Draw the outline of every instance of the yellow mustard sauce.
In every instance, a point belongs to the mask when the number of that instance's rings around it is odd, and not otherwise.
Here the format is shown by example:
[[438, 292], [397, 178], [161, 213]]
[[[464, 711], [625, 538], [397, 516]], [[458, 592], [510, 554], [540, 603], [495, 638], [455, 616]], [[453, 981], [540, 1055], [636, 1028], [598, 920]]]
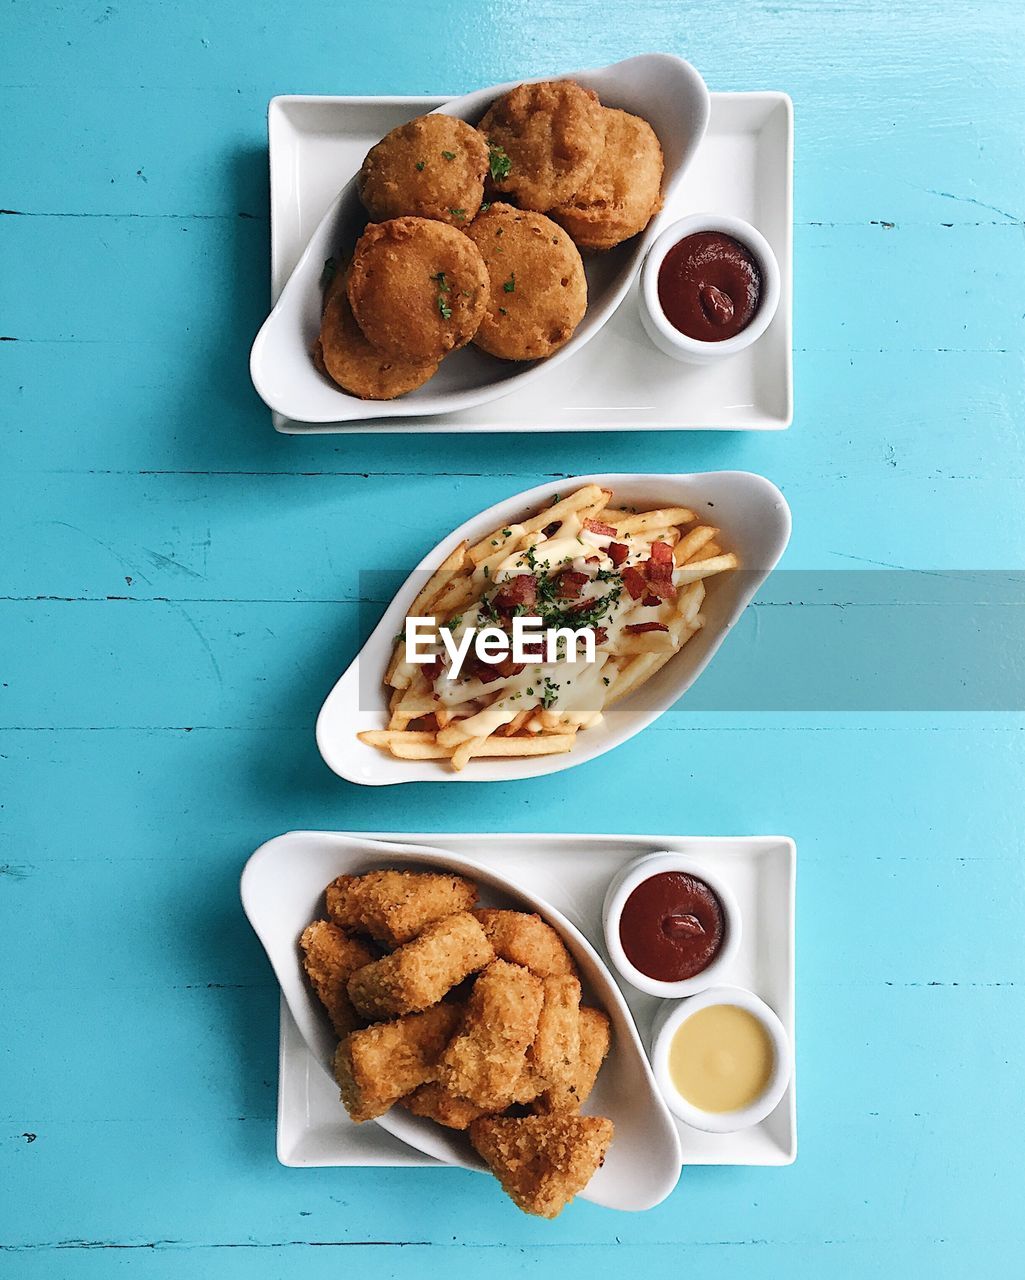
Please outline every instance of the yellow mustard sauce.
[[771, 1039], [760, 1021], [748, 1011], [735, 1005], [719, 1004], [701, 1009], [683, 1022], [674, 1034], [669, 1051], [669, 1070], [672, 1081], [683, 1097], [696, 1108], [711, 1113], [725, 1113], [741, 1109], [753, 1103], [765, 1090], [774, 1067], [774, 1052]]

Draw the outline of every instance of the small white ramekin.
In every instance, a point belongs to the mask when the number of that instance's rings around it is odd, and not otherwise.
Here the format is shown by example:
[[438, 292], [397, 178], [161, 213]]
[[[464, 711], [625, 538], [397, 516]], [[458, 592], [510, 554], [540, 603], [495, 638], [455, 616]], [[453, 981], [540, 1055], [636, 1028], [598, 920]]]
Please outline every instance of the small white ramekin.
[[[640, 317], [644, 328], [652, 342], [667, 355], [680, 361], [701, 364], [710, 363], [727, 358], [748, 347], [764, 333], [775, 315], [780, 300], [781, 282], [779, 267], [770, 245], [757, 229], [740, 218], [709, 213], [691, 215], [669, 226], [654, 242], [641, 269], [639, 296]], [[720, 341], [705, 341], [682, 334], [666, 317], [658, 298], [658, 279], [660, 268], [669, 251], [685, 237], [701, 232], [715, 232], [730, 236], [745, 246], [757, 260], [762, 274], [762, 290], [758, 308], [748, 325], [734, 337]]]
[[[645, 855], [629, 863], [610, 883], [603, 904], [603, 926], [606, 949], [615, 968], [631, 985], [648, 994], [667, 999], [679, 999], [693, 994], [723, 979], [733, 961], [740, 943], [742, 926], [740, 909], [731, 888], [704, 864], [685, 855], [668, 852], [658, 852]], [[655, 875], [674, 871], [690, 875], [706, 883], [722, 903], [725, 927], [723, 943], [718, 954], [704, 970], [688, 979], [672, 982], [659, 981], [637, 969], [627, 957], [620, 938], [620, 922], [626, 901], [639, 884]]]
[[[732, 986], [720, 986], [707, 989], [674, 1005], [668, 1005], [659, 1010], [652, 1029], [650, 1058], [656, 1081], [670, 1110], [680, 1119], [692, 1127], [711, 1133], [730, 1133], [759, 1124], [779, 1105], [790, 1082], [793, 1066], [793, 1054], [787, 1033], [774, 1011], [754, 993], [746, 989]], [[673, 1082], [669, 1069], [669, 1055], [672, 1039], [683, 1022], [703, 1008], [720, 1004], [734, 1005], [752, 1014], [763, 1026], [771, 1041], [774, 1054], [774, 1065], [768, 1082], [762, 1094], [747, 1107], [724, 1113], [706, 1112], [696, 1107], [683, 1097]]]

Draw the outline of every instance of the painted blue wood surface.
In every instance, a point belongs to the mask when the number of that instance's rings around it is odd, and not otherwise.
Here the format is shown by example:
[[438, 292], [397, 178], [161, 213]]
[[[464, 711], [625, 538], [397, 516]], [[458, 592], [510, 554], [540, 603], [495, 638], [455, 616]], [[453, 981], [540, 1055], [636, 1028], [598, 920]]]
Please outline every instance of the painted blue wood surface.
[[[747, 3], [708, 6], [649, 0], [616, 9], [573, 0], [420, 3], [49, 3], [7, 0], [0, 20], [0, 364], [0, 992], [0, 1274], [16, 1277], [322, 1277], [357, 1268], [375, 1276], [599, 1275], [613, 1267], [661, 1274], [697, 1265], [723, 1277], [1012, 1275], [1021, 1258], [1023, 982], [1025, 715], [1011, 705], [996, 712], [781, 709], [716, 711], [715, 689], [786, 661], [764, 608], [745, 621], [706, 696], [592, 766], [518, 787], [357, 789], [333, 779], [316, 756], [311, 718], [381, 597], [372, 572], [401, 570], [468, 514], [549, 475], [598, 470], [754, 468], [779, 482], [795, 511], [792, 571], [1018, 569], [1025, 561], [1025, 122], [1022, 107], [1025, 26], [1019, 4]], [[237, 905], [236, 874], [252, 846], [289, 827], [473, 830], [498, 821], [513, 828], [792, 833], [800, 845], [798, 997], [801, 1155], [791, 1170], [693, 1169], [663, 1207], [633, 1218], [578, 1204], [553, 1225], [523, 1219], [485, 1180], [459, 1172], [280, 1169], [273, 1155], [277, 995]], [[796, 104], [796, 424], [786, 435], [287, 439], [275, 436], [246, 376], [247, 347], [267, 305], [266, 101], [274, 93], [456, 93], [503, 78], [595, 65], [652, 47], [686, 54], [716, 89], [787, 88]], [[855, 605], [836, 643], [887, 645], [886, 609]], [[351, 556], [359, 529], [379, 529], [387, 507], [388, 533], [361, 564]], [[944, 663], [931, 626], [922, 625], [922, 663]], [[1021, 647], [992, 658], [1010, 682]]]

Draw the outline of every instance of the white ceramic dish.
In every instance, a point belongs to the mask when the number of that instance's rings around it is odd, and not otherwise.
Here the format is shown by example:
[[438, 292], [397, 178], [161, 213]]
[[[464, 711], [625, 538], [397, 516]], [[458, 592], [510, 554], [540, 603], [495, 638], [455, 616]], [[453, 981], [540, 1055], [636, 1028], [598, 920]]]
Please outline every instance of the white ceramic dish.
[[[610, 883], [603, 905], [602, 922], [606, 953], [610, 956], [614, 969], [621, 978], [645, 993], [665, 999], [682, 999], [716, 983], [729, 973], [739, 948], [742, 936], [742, 914], [728, 883], [718, 876], [714, 868], [682, 855], [661, 851], [653, 855], [646, 855], [629, 864]], [[650, 877], [670, 872], [681, 872], [704, 881], [718, 898], [723, 910], [725, 928], [721, 947], [714, 960], [703, 970], [689, 979], [672, 982], [654, 979], [633, 965], [626, 954], [620, 936], [620, 923], [625, 905], [636, 888]]]
[[[270, 408], [290, 417], [316, 423], [458, 412], [517, 391], [568, 359], [594, 337], [623, 298], [657, 232], [657, 218], [640, 235], [607, 253], [587, 257], [588, 303], [586, 315], [569, 342], [547, 361], [523, 364], [500, 361], [472, 348], [452, 355], [428, 383], [408, 395], [390, 401], [368, 402], [346, 393], [315, 369], [309, 353], [319, 331], [322, 292], [319, 282], [326, 258], [351, 250], [367, 218], [351, 177], [322, 219], [253, 344], [250, 367], [256, 391]], [[636, 113], [650, 121], [662, 144], [665, 163], [662, 191], [671, 199], [704, 134], [709, 116], [709, 92], [692, 65], [672, 55], [650, 53], [599, 69], [568, 73], [567, 77], [597, 91], [603, 103]], [[519, 82], [485, 88], [434, 109], [476, 124], [495, 99]], [[349, 175], [338, 173], [339, 184]]]
[[[651, 1037], [651, 1061], [658, 1084], [671, 1111], [690, 1126], [714, 1134], [734, 1133], [761, 1123], [779, 1104], [789, 1085], [792, 1069], [792, 1052], [786, 1031], [776, 1013], [754, 992], [735, 986], [718, 986], [709, 988], [674, 1005], [667, 1005], [655, 1020]], [[752, 1014], [761, 1024], [772, 1043], [774, 1059], [770, 1077], [761, 1095], [747, 1107], [724, 1113], [711, 1113], [696, 1107], [679, 1093], [668, 1068], [671, 1042], [677, 1030], [692, 1016], [703, 1009], [719, 1004], [734, 1005]]]
[[[794, 992], [794, 922], [796, 853], [793, 842], [783, 837], [715, 837], [452, 833], [416, 834], [376, 833], [367, 838], [414, 843], [459, 854], [498, 871], [560, 910], [594, 945], [601, 947], [601, 906], [608, 882], [627, 863], [644, 854], [667, 849], [691, 857], [713, 868], [730, 886], [746, 919], [744, 935], [728, 980], [756, 991], [778, 1012], [792, 1044], [796, 1044]], [[277, 1150], [280, 1162], [293, 1167], [352, 1166], [443, 1166], [373, 1124], [353, 1125], [339, 1105], [337, 1089], [306, 1045], [282, 999], [280, 1035]], [[781, 1103], [761, 1124], [738, 1133], [713, 1135], [676, 1121], [684, 1165], [783, 1166], [796, 1156], [796, 1081], [793, 1077]], [[624, 997], [644, 1035], [667, 1003], [625, 987]], [[303, 837], [289, 836], [289, 847], [298, 851]]]
[[[768, 479], [746, 472], [718, 472], [689, 475], [595, 475], [552, 481], [509, 498], [463, 524], [431, 551], [407, 580], [356, 657], [329, 694], [319, 714], [316, 731], [318, 745], [325, 762], [346, 780], [367, 785], [386, 785], [414, 781], [501, 781], [551, 774], [591, 760], [632, 737], [671, 706], [698, 677], [786, 548], [791, 526], [790, 511], [780, 491]], [[737, 553], [743, 568], [710, 580], [703, 609], [707, 624], [652, 679], [609, 709], [602, 723], [579, 734], [573, 750], [565, 755], [473, 760], [462, 772], [453, 771], [446, 761], [403, 761], [358, 740], [356, 732], [385, 727], [387, 696], [381, 684], [396, 635], [402, 631], [407, 609], [429, 572], [464, 538], [474, 543], [492, 530], [550, 502], [556, 492], [566, 493], [586, 483], [599, 483], [614, 491], [614, 501], [643, 509], [679, 503], [721, 527], [723, 545]]]
[[[465, 874], [478, 882], [483, 903], [540, 913], [561, 935], [580, 969], [586, 1000], [603, 1008], [612, 1020], [612, 1047], [585, 1110], [609, 1116], [615, 1124], [615, 1137], [604, 1164], [582, 1194], [597, 1203], [622, 1210], [643, 1210], [660, 1202], [672, 1191], [680, 1172], [679, 1134], [658, 1090], [627, 1004], [602, 960], [579, 930], [551, 905], [504, 874], [452, 852], [331, 833], [297, 832], [270, 841], [252, 855], [242, 875], [241, 893], [244, 909], [269, 957], [291, 1013], [316, 1061], [329, 1079], [336, 1040], [326, 1016], [302, 976], [297, 941], [305, 925], [322, 914], [323, 889], [335, 876], [391, 866], [441, 868]], [[439, 1161], [472, 1169], [484, 1168], [465, 1136], [395, 1107], [376, 1122], [387, 1132]]]
[[[791, 345], [792, 183], [793, 127], [791, 99], [779, 92], [711, 94], [711, 114], [705, 138], [659, 218], [657, 229], [697, 209], [712, 209], [741, 217], [760, 228], [772, 247], [781, 269], [781, 300], [777, 317], [758, 343], [721, 367], [695, 368], [678, 364], [651, 347], [639, 320], [636, 283], [600, 333], [563, 366], [547, 366], [537, 380], [518, 387], [516, 395], [440, 416], [378, 417], [364, 421], [313, 423], [274, 413], [274, 427], [288, 433], [359, 432], [532, 432], [544, 428], [568, 431], [724, 429], [772, 430], [790, 426], [793, 410]], [[345, 178], [357, 172], [368, 149], [394, 126], [445, 103], [441, 97], [336, 97], [294, 96], [273, 99], [268, 119], [271, 186], [271, 296], [276, 300]]]
[[[639, 286], [639, 303], [642, 325], [654, 345], [672, 358], [688, 363], [703, 365], [734, 358], [760, 339], [774, 319], [780, 301], [781, 285], [779, 266], [769, 243], [756, 227], [742, 219], [722, 214], [705, 213], [692, 215], [673, 224], [660, 233], [648, 253], [642, 268]], [[754, 257], [761, 271], [762, 287], [758, 307], [747, 326], [733, 337], [722, 341], [704, 341], [690, 337], [676, 328], [665, 315], [658, 296], [658, 280], [661, 267], [669, 251], [683, 239], [700, 232], [718, 232], [731, 237], [745, 246]]]

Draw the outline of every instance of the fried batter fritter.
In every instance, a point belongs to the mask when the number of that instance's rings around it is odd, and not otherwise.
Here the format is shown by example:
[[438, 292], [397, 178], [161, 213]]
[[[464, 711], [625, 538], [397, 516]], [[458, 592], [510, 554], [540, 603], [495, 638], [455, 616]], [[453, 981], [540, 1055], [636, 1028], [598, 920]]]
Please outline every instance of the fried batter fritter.
[[496, 151], [497, 163], [492, 165], [491, 186], [501, 195], [511, 197], [522, 208], [543, 212], [569, 199], [588, 181], [598, 162], [604, 142], [605, 119], [597, 94], [568, 79], [519, 85], [494, 103], [477, 126], [481, 134]]
[[466, 234], [479, 247], [491, 279], [487, 309], [473, 340], [477, 346], [495, 356], [511, 360], [533, 360], [549, 356], [567, 342], [586, 313], [587, 285], [580, 253], [566, 232], [543, 214], [518, 210], [505, 203], [496, 203], [476, 220]]
[[436, 361], [471, 341], [485, 312], [489, 285], [487, 269], [475, 244], [452, 226], [419, 217], [402, 217], [368, 226], [356, 246], [348, 278], [348, 296], [355, 320], [370, 343], [384, 353], [415, 362]]
[[477, 130], [460, 119], [431, 113], [416, 118], [392, 130], [368, 152], [357, 179], [360, 196], [373, 222], [411, 215], [461, 226], [475, 218], [482, 202], [489, 161], [488, 146]]
[[573, 961], [557, 932], [537, 915], [515, 911], [490, 908], [477, 909], [474, 914], [485, 930], [498, 957], [526, 968], [539, 977], [574, 973]]
[[476, 900], [477, 892], [474, 883], [460, 876], [440, 873], [393, 870], [382, 870], [355, 876], [341, 875], [326, 888], [327, 912], [338, 925], [367, 933], [390, 947], [399, 946], [411, 940], [427, 926], [444, 917], [470, 909]]
[[646, 120], [614, 108], [603, 108], [606, 124], [605, 145], [597, 166], [587, 182], [567, 201], [556, 206], [550, 213], [580, 247], [597, 250], [609, 249], [643, 230], [662, 205], [661, 186], [664, 165], [662, 150], [656, 134]]
[[342, 1037], [361, 1024], [347, 993], [346, 984], [352, 973], [374, 960], [375, 954], [362, 941], [349, 937], [339, 926], [327, 921], [314, 921], [304, 930], [299, 942], [303, 955], [303, 967], [317, 995], [328, 1013], [336, 1034]]

